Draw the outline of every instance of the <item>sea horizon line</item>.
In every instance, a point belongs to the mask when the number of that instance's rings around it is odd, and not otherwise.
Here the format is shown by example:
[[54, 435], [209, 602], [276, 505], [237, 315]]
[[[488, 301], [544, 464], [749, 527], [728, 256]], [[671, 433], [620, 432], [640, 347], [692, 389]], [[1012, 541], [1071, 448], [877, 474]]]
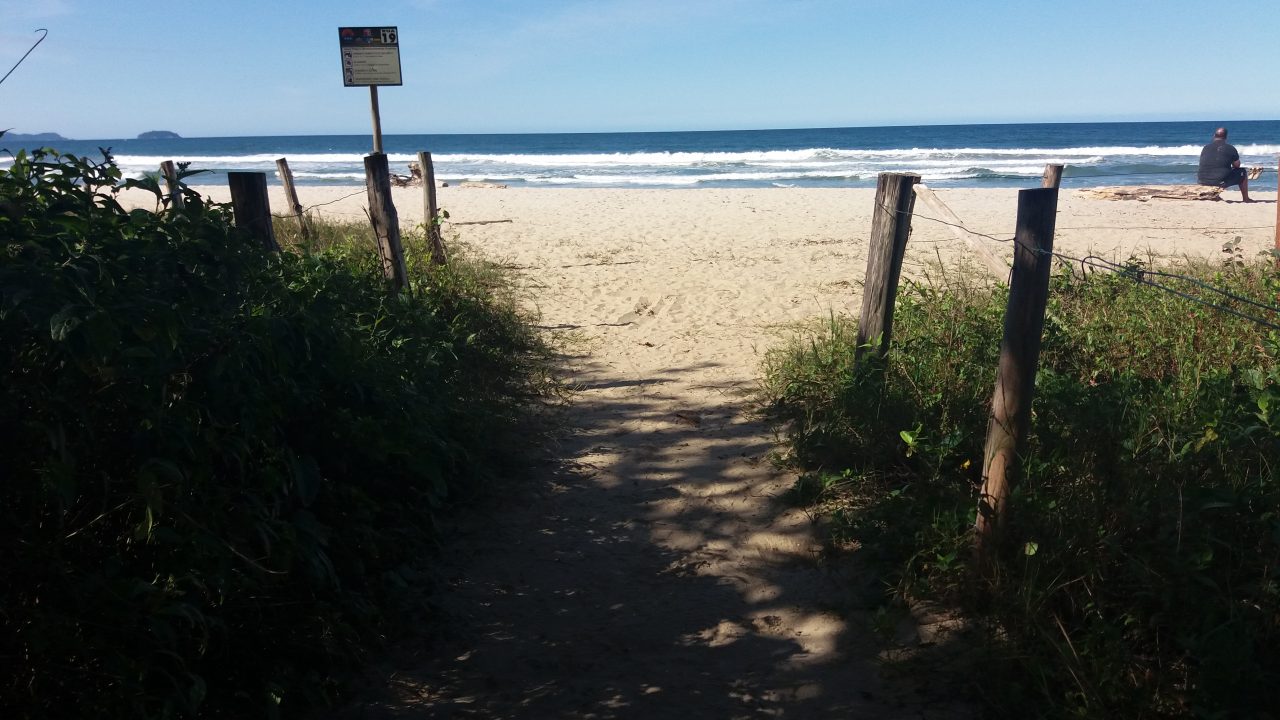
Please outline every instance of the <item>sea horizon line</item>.
[[[1102, 125], [1150, 125], [1205, 124], [1229, 126], [1233, 124], [1277, 122], [1280, 118], [1214, 119], [1201, 118], [1177, 120], [1089, 120], [985, 122], [941, 122], [937, 123], [849, 125], [699, 129], [633, 130], [581, 130], [474, 132], [452, 131], [412, 131], [383, 132], [383, 138], [421, 136], [468, 137], [570, 136], [697, 134], [772, 132], [815, 132], [845, 130], [887, 130], [911, 128], [1011, 127]], [[312, 132], [212, 135], [186, 135], [175, 132], [181, 140], [212, 140], [245, 138], [326, 137], [364, 137], [370, 132]], [[136, 135], [129, 137], [69, 137], [55, 131], [19, 132], [8, 130], [5, 135], [58, 135], [64, 140], [77, 142], [122, 141], [146, 141]]]

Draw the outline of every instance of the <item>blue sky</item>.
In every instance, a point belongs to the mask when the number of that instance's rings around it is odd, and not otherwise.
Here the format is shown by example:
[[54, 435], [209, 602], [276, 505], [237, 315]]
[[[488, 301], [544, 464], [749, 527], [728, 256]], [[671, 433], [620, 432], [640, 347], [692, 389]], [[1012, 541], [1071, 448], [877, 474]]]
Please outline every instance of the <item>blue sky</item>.
[[342, 86], [336, 28], [342, 25], [398, 25], [405, 85], [380, 90], [385, 133], [677, 130], [1041, 121], [1280, 119], [1280, 0], [1196, 1], [1176, 0], [385, 0], [381, 2], [248, 0], [137, 2], [133, 0], [0, 0], [0, 75], [48, 28], [49, 36], [0, 88], [0, 127], [22, 132], [54, 131], [77, 139], [130, 137], [149, 129], [169, 129], [186, 136], [367, 133], [369, 126], [368, 91]]

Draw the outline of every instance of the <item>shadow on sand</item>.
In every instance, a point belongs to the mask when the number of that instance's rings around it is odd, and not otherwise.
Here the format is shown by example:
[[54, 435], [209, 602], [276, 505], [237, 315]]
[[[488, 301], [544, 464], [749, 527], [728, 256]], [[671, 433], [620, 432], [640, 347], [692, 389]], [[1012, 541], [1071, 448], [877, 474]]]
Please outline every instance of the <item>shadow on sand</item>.
[[467, 510], [449, 531], [442, 554], [445, 584], [432, 600], [436, 620], [421, 641], [406, 640], [374, 697], [344, 709], [340, 718], [886, 718], [955, 717], [954, 713], [923, 711], [912, 696], [885, 690], [874, 660], [879, 647], [855, 608], [848, 587], [875, 585], [875, 578], [857, 578], [857, 567], [823, 562], [809, 521], [771, 500], [788, 483], [769, 464], [770, 436], [749, 413], [749, 401], [739, 389], [687, 386], [691, 367], [673, 368], [656, 377], [628, 378], [581, 358], [574, 373], [578, 390], [550, 458], [481, 507]]

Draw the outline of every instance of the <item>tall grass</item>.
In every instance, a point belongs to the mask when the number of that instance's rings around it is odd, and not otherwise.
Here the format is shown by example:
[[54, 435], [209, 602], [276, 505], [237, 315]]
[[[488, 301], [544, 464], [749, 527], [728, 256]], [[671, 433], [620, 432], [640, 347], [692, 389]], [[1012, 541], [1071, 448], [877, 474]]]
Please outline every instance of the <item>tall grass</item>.
[[0, 175], [0, 457], [0, 715], [7, 717], [290, 717], [335, 702], [368, 653], [426, 613], [422, 597], [433, 573], [436, 517], [453, 502], [516, 467], [533, 438], [521, 428], [536, 400], [549, 390], [549, 353], [495, 267], [466, 257], [434, 269], [411, 253], [412, 293], [388, 294], [373, 248], [351, 227], [321, 226], [322, 244], [269, 255], [230, 224], [229, 212], [187, 190], [184, 210], [126, 211], [115, 200], [123, 183], [115, 165], [44, 151], [20, 155]]
[[[882, 364], [852, 365], [856, 329], [851, 321], [833, 317], [823, 330], [774, 353], [765, 368], [769, 410], [787, 431], [789, 460], [806, 471], [793, 494], [798, 500], [822, 502], [835, 519], [834, 530], [880, 568], [892, 595], [946, 600], [966, 609], [983, 625], [988, 660], [970, 680], [994, 715], [1006, 717], [1266, 717], [1280, 706], [1280, 438], [1275, 337], [1259, 326], [1138, 284], [1119, 274], [1079, 277], [1064, 269], [1053, 278], [1030, 436], [1013, 500], [1009, 538], [993, 579], [975, 588], [967, 565], [1006, 291], [906, 283], [899, 297], [893, 350]], [[1217, 268], [1201, 264], [1189, 272], [1244, 296], [1275, 298], [1277, 281], [1269, 267]]]

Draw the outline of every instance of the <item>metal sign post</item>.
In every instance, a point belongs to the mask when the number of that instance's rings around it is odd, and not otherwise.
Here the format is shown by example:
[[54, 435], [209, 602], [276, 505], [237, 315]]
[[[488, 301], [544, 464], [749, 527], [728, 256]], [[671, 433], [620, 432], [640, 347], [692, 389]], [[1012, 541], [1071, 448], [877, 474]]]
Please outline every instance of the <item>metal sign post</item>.
[[370, 90], [374, 153], [383, 153], [378, 93], [378, 86], [401, 86], [402, 82], [398, 40], [398, 29], [394, 26], [377, 27], [339, 27], [339, 35], [344, 87], [368, 86]]

